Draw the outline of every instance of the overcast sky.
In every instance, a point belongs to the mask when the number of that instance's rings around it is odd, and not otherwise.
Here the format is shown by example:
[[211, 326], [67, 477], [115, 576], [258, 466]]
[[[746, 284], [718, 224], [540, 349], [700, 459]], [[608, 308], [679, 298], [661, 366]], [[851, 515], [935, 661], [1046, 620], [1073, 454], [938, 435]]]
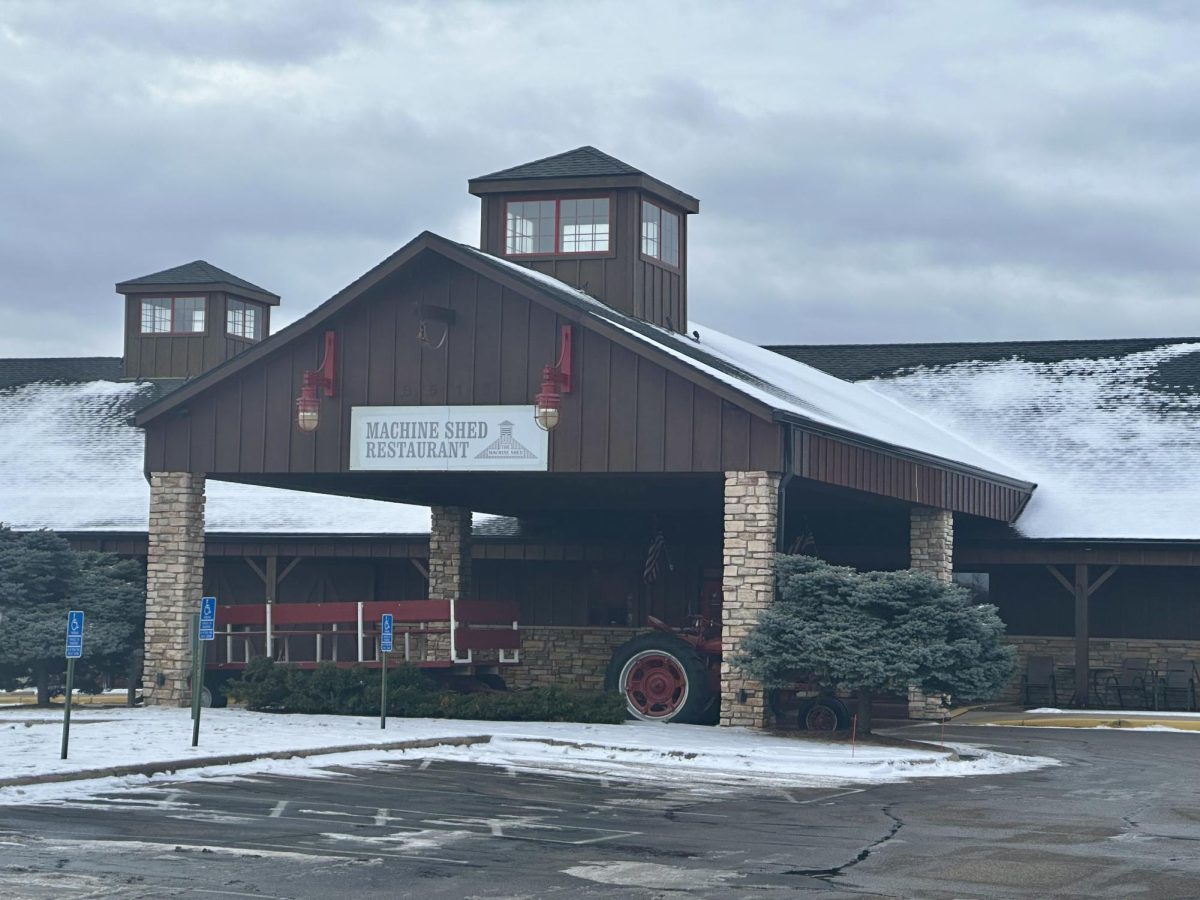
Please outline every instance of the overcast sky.
[[961, 2], [653, 3], [497, 2], [487, 3], [247, 2], [16, 2], [0, 0], [0, 356], [120, 355], [119, 281], [202, 257], [283, 296], [276, 328], [306, 312], [424, 229], [476, 244], [478, 201], [465, 192], [467, 178], [590, 143], [701, 199], [701, 214], [691, 220], [690, 308], [693, 319], [754, 341], [803, 343], [1200, 335], [1200, 3], [1180, 2]]

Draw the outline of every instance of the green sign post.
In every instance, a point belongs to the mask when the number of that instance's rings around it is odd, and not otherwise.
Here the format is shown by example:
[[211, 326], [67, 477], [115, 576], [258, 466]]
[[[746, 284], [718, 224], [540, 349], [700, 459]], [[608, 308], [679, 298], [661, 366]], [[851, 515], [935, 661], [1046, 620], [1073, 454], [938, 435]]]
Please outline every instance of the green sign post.
[[193, 616], [192, 629], [193, 668], [192, 679], [192, 716], [193, 722], [192, 747], [198, 746], [201, 704], [204, 685], [206, 646], [205, 642], [214, 640], [216, 605], [216, 597], [204, 597], [201, 601], [200, 611]]
[[82, 611], [69, 611], [68, 617], [65, 654], [67, 661], [66, 690], [64, 708], [63, 728], [60, 759], [68, 759], [70, 715], [72, 702], [75, 660], [82, 656], [85, 615]]
[[192, 712], [192, 747], [198, 746], [201, 703], [202, 675], [201, 645], [199, 639], [199, 614], [194, 614], [192, 618], [192, 651], [193, 652], [191, 686]]

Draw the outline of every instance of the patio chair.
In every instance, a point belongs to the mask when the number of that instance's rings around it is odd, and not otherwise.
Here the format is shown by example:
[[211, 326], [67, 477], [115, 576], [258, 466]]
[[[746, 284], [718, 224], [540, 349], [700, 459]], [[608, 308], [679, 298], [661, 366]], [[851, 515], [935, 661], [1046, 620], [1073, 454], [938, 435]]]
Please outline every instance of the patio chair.
[[1046, 702], [1053, 706], [1057, 705], [1057, 690], [1054, 658], [1049, 656], [1029, 656], [1026, 661], [1026, 673], [1022, 676], [1021, 695], [1026, 705], [1032, 705], [1031, 693], [1036, 690], [1045, 692]]
[[1190, 660], [1178, 659], [1168, 659], [1164, 674], [1157, 681], [1158, 694], [1156, 700], [1160, 700], [1166, 709], [1179, 708], [1195, 711], [1197, 707], [1196, 700], [1196, 672], [1194, 663]]
[[1129, 708], [1134, 705], [1147, 708], [1152, 705], [1153, 678], [1150, 673], [1149, 660], [1145, 658], [1127, 658], [1122, 660], [1121, 667], [1115, 672], [1107, 676], [1104, 686], [1104, 702], [1110, 706], [1115, 696], [1117, 708]]

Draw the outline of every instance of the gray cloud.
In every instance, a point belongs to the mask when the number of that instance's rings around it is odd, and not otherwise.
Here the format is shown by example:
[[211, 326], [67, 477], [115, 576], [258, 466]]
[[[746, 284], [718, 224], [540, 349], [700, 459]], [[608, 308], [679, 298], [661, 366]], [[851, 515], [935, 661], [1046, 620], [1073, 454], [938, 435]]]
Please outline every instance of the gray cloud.
[[1194, 163], [1200, 131], [1192, 108], [1200, 77], [1192, 62], [1200, 23], [1190, 4], [935, 2], [756, 4], [750, 16], [741, 4], [512, 3], [94, 3], [74, 5], [0, 2], [0, 267], [0, 355], [119, 353], [118, 280], [202, 257], [284, 295], [279, 323], [298, 317], [426, 227], [467, 242], [477, 239], [477, 203], [464, 189], [469, 177], [590, 142], [701, 198], [703, 213], [692, 221], [690, 298], [698, 319], [756, 341], [839, 341], [1131, 336], [1200, 333], [1200, 179]]

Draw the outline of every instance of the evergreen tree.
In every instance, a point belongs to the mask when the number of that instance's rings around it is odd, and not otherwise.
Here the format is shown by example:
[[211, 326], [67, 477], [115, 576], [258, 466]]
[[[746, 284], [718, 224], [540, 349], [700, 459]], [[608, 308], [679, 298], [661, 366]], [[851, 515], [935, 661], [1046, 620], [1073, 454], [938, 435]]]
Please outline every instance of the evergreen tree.
[[83, 684], [111, 671], [128, 672], [133, 655], [140, 651], [145, 603], [145, 578], [138, 563], [102, 553], [73, 551], [64, 539], [46, 530], [20, 534], [0, 525], [0, 681], [11, 684], [18, 679], [31, 678], [37, 687], [39, 706], [49, 703], [50, 678], [65, 670], [65, 633], [68, 610], [81, 608], [86, 616], [84, 656], [75, 672]]
[[1012, 675], [1016, 650], [1002, 643], [1004, 628], [994, 606], [973, 603], [969, 590], [943, 583], [927, 574], [910, 571], [862, 573], [810, 557], [780, 556], [777, 561], [778, 601], [764, 612], [733, 661], [735, 665], [770, 688], [786, 687], [801, 679], [832, 689], [857, 693], [859, 730], [869, 733], [871, 700], [878, 693], [906, 693], [910, 685], [929, 693], [945, 693], [965, 701], [992, 697]]

